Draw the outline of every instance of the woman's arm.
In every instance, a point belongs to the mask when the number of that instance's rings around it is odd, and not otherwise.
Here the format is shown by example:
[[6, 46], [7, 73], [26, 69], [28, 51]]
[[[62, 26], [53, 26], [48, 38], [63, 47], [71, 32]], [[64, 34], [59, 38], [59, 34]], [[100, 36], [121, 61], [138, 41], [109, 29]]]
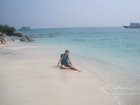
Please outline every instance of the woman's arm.
[[69, 55], [68, 57], [69, 62], [72, 66], [72, 62], [70, 60]]
[[60, 59], [57, 65], [57, 67], [58, 67], [62, 59], [61, 55], [60, 58]]

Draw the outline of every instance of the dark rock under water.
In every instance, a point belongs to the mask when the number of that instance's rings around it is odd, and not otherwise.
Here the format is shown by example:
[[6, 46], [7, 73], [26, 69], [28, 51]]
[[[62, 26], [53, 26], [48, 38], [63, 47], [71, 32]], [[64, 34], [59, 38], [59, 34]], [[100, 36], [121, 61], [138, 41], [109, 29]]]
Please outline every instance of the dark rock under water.
[[5, 55], [14, 54], [16, 53], [10, 52], [0, 52], [0, 55]]

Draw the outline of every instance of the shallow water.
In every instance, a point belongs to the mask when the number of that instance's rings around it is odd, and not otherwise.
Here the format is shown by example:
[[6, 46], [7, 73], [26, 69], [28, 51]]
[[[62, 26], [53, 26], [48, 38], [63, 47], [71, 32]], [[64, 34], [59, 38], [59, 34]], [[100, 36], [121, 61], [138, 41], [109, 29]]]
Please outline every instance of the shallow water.
[[[139, 105], [140, 101], [138, 100], [140, 97], [140, 29], [126, 29], [119, 27], [111, 27], [105, 28], [101, 27], [103, 28], [71, 28], [49, 29], [39, 29], [27, 31], [23, 31], [23, 33], [35, 39], [36, 41], [37, 42], [32, 45], [42, 45], [47, 48], [49, 45], [53, 50], [54, 48], [53, 53], [60, 53], [66, 49], [70, 49], [71, 59], [74, 60], [78, 64], [82, 66], [87, 68], [90, 72], [96, 74], [103, 80], [107, 83], [107, 86], [101, 87], [101, 91], [102, 91], [106, 94], [112, 95], [117, 102], [121, 105]], [[55, 48], [56, 49], [61, 52], [55, 52]]]

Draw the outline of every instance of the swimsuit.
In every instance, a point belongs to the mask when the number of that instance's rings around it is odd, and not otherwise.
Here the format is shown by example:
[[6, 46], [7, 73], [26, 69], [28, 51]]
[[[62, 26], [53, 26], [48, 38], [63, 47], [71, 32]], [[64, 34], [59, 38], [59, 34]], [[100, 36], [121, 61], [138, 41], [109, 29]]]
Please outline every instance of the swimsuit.
[[68, 56], [64, 55], [66, 54], [61, 54], [62, 60], [61, 61], [61, 65], [68, 66], [69, 62], [68, 61]]

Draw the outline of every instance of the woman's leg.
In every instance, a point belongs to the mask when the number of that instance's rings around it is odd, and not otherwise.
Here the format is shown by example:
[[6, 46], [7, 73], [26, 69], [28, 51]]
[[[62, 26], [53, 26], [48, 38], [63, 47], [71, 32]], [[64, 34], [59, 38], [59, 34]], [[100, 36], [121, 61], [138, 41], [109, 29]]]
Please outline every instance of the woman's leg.
[[61, 65], [61, 69], [68, 69], [70, 68], [63, 65]]
[[81, 71], [75, 68], [75, 67], [70, 64], [67, 65], [72, 69], [80, 72]]

